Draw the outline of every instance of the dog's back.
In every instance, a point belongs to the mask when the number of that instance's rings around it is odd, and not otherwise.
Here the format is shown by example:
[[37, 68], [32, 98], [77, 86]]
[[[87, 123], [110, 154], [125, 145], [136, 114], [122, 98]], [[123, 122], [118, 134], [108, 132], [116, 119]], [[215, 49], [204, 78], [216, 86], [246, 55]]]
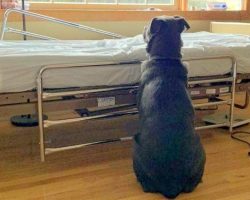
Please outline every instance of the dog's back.
[[189, 192], [193, 190], [201, 180], [202, 175], [204, 170], [205, 156], [199, 137], [195, 132], [193, 123], [194, 115], [192, 104], [187, 91], [187, 71], [180, 59], [165, 59], [161, 57], [157, 59], [150, 59], [144, 63], [140, 86], [138, 96], [138, 104], [140, 124], [139, 134], [135, 135], [134, 156], [134, 169], [138, 179], [145, 191], [152, 192], [159, 192], [170, 198], [176, 197], [181, 192]]

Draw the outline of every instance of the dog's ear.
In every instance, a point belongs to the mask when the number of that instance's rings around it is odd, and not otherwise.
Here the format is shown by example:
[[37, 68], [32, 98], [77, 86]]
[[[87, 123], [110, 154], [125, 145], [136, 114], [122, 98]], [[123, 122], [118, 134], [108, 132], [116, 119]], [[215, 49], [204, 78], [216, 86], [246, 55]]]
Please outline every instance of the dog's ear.
[[153, 34], [159, 33], [163, 24], [163, 21], [161, 19], [155, 18], [151, 21], [150, 28], [150, 33]]
[[179, 32], [182, 33], [182, 32], [187, 30], [190, 29], [190, 26], [186, 20], [182, 17], [178, 16], [174, 16], [175, 19], [178, 20], [179, 26]]

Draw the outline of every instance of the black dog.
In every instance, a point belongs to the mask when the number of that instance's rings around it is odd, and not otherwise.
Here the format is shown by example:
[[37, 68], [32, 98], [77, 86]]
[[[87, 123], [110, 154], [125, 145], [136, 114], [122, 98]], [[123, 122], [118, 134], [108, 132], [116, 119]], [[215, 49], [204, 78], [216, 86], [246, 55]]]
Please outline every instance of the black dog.
[[167, 17], [163, 16], [153, 19], [149, 27], [144, 30], [144, 39], [147, 44], [147, 51], [149, 55], [149, 59], [142, 66], [143, 70], [138, 95], [138, 103], [140, 127], [139, 132], [134, 139], [134, 146], [133, 165], [135, 173], [145, 192], [158, 192], [169, 198], [175, 198], [180, 192], [192, 192], [201, 181], [204, 170], [205, 160], [205, 153], [199, 138], [194, 129], [194, 112], [190, 98], [187, 89], [187, 71], [181, 60], [181, 49], [182, 45], [181, 34], [189, 26], [183, 17]]

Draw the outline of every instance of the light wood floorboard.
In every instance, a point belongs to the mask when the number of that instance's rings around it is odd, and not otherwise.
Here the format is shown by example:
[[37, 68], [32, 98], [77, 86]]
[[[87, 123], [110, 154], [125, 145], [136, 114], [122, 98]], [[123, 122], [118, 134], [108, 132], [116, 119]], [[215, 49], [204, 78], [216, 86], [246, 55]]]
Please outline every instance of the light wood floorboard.
[[[0, 200], [161, 200], [166, 199], [161, 195], [144, 193], [137, 182], [132, 169], [132, 162], [131, 158], [132, 150], [132, 142], [116, 143], [92, 146], [86, 148], [49, 155], [45, 163], [40, 162], [39, 157], [38, 146], [26, 148], [3, 148], [0, 152]], [[250, 158], [247, 154], [250, 150], [248, 146], [244, 144], [231, 139], [227, 129], [215, 129], [200, 132], [207, 156], [207, 162], [203, 181], [195, 191], [189, 194], [182, 194], [176, 199], [181, 200], [250, 200]], [[18, 129], [11, 126], [6, 122], [0, 122], [0, 133], [4, 132], [3, 135], [16, 134]], [[237, 129], [247, 130], [250, 131], [250, 124]], [[21, 129], [28, 134], [32, 129]], [[245, 111], [250, 118], [250, 109]], [[243, 136], [244, 138], [250, 140], [250, 137]], [[243, 111], [236, 111], [239, 113]]]

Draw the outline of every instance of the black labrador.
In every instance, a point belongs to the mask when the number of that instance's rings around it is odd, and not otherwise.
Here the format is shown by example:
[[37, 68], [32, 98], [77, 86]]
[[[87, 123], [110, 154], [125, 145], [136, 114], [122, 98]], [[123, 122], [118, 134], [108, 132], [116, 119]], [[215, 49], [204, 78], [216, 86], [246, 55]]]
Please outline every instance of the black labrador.
[[181, 38], [181, 33], [190, 27], [183, 17], [171, 17], [161, 16], [153, 19], [149, 26], [144, 29], [144, 39], [147, 44], [147, 51], [149, 58], [142, 66], [142, 75], [138, 93], [139, 122], [140, 122], [139, 132], [134, 138], [133, 167], [138, 180], [141, 184], [145, 192], [162, 193], [165, 197], [174, 198], [181, 192], [191, 192], [201, 182], [204, 170], [205, 160], [205, 153], [199, 137], [194, 128], [194, 110], [187, 89], [187, 70], [181, 60], [181, 48], [183, 44]]

